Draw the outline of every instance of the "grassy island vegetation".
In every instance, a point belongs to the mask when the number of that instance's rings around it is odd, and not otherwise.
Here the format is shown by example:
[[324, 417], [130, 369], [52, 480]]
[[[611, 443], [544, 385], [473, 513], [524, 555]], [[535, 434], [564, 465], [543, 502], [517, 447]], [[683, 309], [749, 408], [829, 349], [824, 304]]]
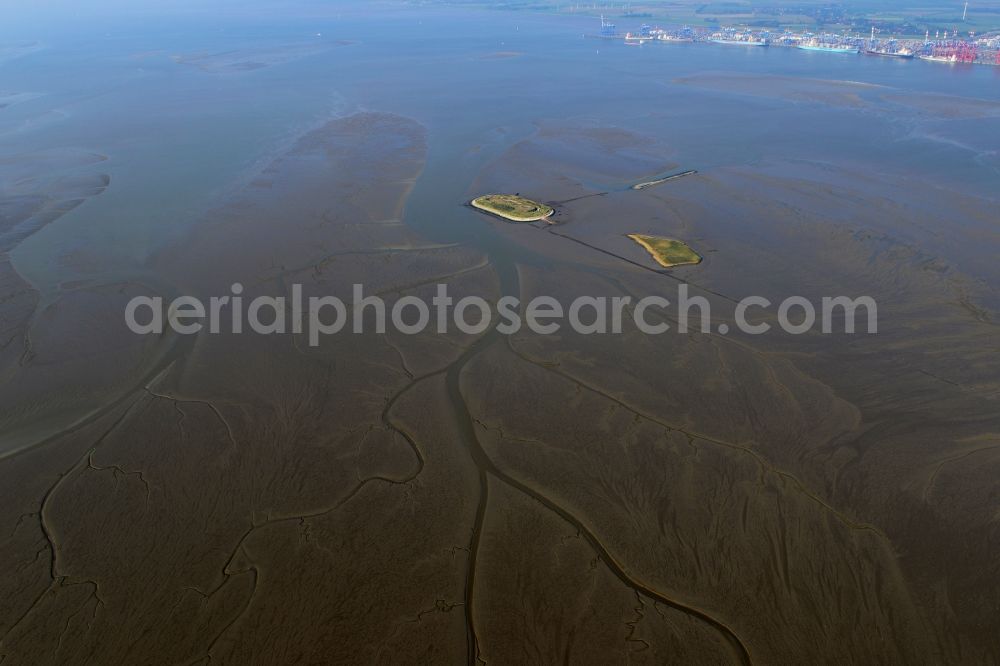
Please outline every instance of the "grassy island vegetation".
[[491, 194], [478, 197], [470, 202], [474, 207], [494, 214], [509, 220], [520, 222], [530, 222], [544, 219], [552, 215], [554, 209], [545, 205], [516, 195], [500, 194]]
[[656, 262], [662, 266], [668, 268], [680, 265], [699, 264], [703, 258], [683, 242], [678, 240], [655, 236], [638, 234], [627, 234], [628, 237], [646, 249]]

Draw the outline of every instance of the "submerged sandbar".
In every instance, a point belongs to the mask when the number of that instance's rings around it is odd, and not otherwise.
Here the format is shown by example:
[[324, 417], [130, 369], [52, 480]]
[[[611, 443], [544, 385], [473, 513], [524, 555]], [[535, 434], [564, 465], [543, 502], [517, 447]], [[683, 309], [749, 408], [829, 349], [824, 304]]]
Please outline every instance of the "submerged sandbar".
[[633, 185], [631, 189], [636, 190], [640, 190], [657, 185], [686, 176], [696, 174], [697, 170], [688, 170], [661, 178], [649, 181], [637, 183], [638, 184]]

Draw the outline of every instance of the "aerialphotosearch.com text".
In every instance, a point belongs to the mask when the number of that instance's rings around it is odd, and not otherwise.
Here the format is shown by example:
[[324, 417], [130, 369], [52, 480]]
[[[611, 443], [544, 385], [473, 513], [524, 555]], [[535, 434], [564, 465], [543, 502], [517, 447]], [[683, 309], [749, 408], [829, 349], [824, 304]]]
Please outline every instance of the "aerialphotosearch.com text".
[[[691, 295], [688, 284], [680, 284], [673, 299], [658, 294], [635, 299], [629, 296], [581, 296], [565, 303], [551, 296], [537, 296], [523, 303], [515, 296], [504, 296], [492, 302], [479, 296], [451, 297], [447, 284], [436, 284], [436, 293], [429, 301], [415, 296], [403, 296], [388, 303], [377, 295], [366, 295], [363, 284], [353, 284], [349, 301], [333, 295], [303, 297], [302, 284], [292, 285], [290, 296], [259, 296], [245, 299], [241, 283], [233, 283], [229, 294], [203, 299], [184, 295], [168, 301], [156, 296], [136, 296], [127, 303], [124, 320], [131, 331], [139, 335], [161, 334], [166, 330], [185, 335], [203, 333], [306, 334], [310, 346], [317, 346], [325, 336], [344, 333], [386, 333], [389, 328], [404, 335], [415, 335], [429, 330], [443, 334], [454, 329], [473, 336], [494, 328], [507, 336], [525, 328], [539, 335], [551, 335], [567, 329], [582, 335], [622, 333], [629, 324], [645, 334], [704, 332], [728, 334], [732, 329], [729, 323], [713, 323], [711, 302], [702, 295]], [[872, 297], [824, 297], [817, 302], [795, 295], [776, 303], [762, 296], [749, 296], [737, 302], [731, 320], [737, 331], [749, 335], [762, 335], [776, 327], [787, 334], [877, 332], [877, 305]]]

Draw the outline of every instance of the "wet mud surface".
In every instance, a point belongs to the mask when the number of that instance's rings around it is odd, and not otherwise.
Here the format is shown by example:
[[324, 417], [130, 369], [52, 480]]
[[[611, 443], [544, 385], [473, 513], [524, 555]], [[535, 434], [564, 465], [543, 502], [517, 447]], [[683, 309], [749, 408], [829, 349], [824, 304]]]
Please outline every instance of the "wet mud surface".
[[[186, 238], [151, 258], [148, 278], [68, 284], [44, 301], [1, 260], [4, 253], [51, 218], [112, 186], [94, 162], [13, 178], [21, 189], [4, 200], [0, 222], [0, 361], [3, 428], [0, 559], [9, 573], [0, 582], [0, 654], [8, 664], [569, 663], [580, 664], [989, 663], [1000, 658], [996, 621], [1000, 404], [995, 200], [910, 184], [889, 174], [859, 175], [846, 165], [781, 164], [713, 169], [636, 192], [630, 185], [677, 169], [666, 142], [616, 127], [545, 124], [481, 168], [467, 194], [508, 190], [557, 206], [556, 225], [514, 225], [483, 215], [473, 219], [509, 249], [430, 238], [404, 222], [406, 201], [428, 158], [426, 129], [411, 118], [365, 111], [332, 121], [306, 133], [239, 192], [218, 203]], [[713, 304], [713, 323], [731, 320], [736, 301], [745, 296], [869, 294], [879, 302], [879, 335], [643, 334], [627, 323], [621, 335], [450, 333], [334, 335], [311, 347], [305, 334], [135, 337], [120, 315], [132, 295], [226, 294], [234, 281], [245, 285], [244, 297], [288, 295], [296, 283], [306, 295], [348, 297], [353, 282], [386, 299], [433, 295], [436, 283], [447, 283], [454, 297], [607, 296], [669, 294], [682, 282]], [[681, 238], [706, 259], [699, 265], [661, 271], [627, 233]], [[244, 67], [250, 60], [228, 56], [189, 63], [212, 70]], [[834, 94], [853, 104], [853, 87], [837, 85]]]

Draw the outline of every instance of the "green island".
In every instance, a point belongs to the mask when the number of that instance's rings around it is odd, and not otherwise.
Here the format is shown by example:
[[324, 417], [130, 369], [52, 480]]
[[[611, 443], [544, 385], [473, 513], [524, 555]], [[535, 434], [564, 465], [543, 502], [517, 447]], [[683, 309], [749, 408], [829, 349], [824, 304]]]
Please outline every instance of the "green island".
[[502, 194], [488, 194], [472, 200], [471, 205], [477, 208], [510, 220], [518, 222], [528, 222], [542, 220], [553, 214], [553, 209], [545, 205], [516, 195]]
[[646, 249], [656, 262], [662, 266], [668, 268], [681, 265], [698, 264], [703, 258], [682, 241], [657, 236], [637, 234], [629, 234], [626, 236]]

